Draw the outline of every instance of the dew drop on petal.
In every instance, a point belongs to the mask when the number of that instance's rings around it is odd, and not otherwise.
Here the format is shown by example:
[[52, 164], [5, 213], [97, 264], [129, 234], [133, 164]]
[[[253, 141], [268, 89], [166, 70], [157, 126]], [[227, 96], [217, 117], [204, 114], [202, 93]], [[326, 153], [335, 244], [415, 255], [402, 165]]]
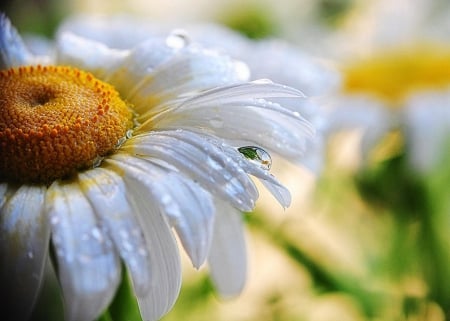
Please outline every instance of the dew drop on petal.
[[243, 62], [239, 61], [235, 61], [234, 66], [236, 72], [239, 78], [239, 79], [246, 80], [250, 79], [250, 70], [248, 66], [248, 65]]
[[99, 228], [96, 227], [91, 230], [91, 232], [92, 236], [99, 242], [103, 242], [103, 236]]
[[51, 225], [55, 226], [56, 225], [58, 224], [60, 220], [58, 216], [54, 215], [55, 216], [51, 216], [50, 221]]
[[268, 84], [273, 84], [273, 81], [269, 79], [263, 78], [262, 79], [258, 79], [251, 82], [254, 84], [261, 84], [259, 85]]
[[102, 157], [98, 155], [97, 155], [95, 159], [93, 161], [92, 167], [95, 168], [99, 167], [101, 164], [104, 158], [105, 157]]
[[259, 165], [262, 169], [268, 170], [270, 169], [272, 164], [272, 160], [270, 154], [262, 148], [254, 146], [246, 146], [238, 148], [238, 151], [243, 155], [250, 161], [254, 163]]
[[190, 42], [190, 40], [187, 34], [184, 30], [180, 29], [174, 29], [166, 39], [166, 45], [171, 48], [176, 49], [181, 49], [187, 46]]
[[119, 138], [115, 146], [114, 145], [115, 149], [119, 149], [127, 139], [127, 137], [122, 137], [120, 138]]
[[133, 132], [133, 130], [128, 130], [126, 133], [125, 137], [127, 138], [125, 139], [129, 139], [132, 138]]

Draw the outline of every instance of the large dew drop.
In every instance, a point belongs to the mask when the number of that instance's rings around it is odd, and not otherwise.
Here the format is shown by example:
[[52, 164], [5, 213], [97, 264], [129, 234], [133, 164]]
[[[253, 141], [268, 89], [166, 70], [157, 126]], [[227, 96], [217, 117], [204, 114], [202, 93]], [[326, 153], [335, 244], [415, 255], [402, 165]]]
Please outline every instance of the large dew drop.
[[270, 154], [262, 148], [254, 146], [244, 146], [244, 147], [237, 148], [239, 152], [252, 162], [259, 165], [262, 168], [266, 170], [270, 170], [272, 164], [272, 160]]

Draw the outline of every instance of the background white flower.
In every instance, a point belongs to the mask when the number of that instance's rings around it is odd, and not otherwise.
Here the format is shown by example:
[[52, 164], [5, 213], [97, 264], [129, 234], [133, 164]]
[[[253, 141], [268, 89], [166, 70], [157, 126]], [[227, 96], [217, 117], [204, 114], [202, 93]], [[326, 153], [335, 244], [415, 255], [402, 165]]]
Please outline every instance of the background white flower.
[[[412, 3], [408, 1], [376, 1], [368, 3], [355, 19], [348, 24], [347, 28], [338, 32], [335, 38], [336, 49], [333, 53], [343, 73], [342, 90], [338, 93], [328, 116], [331, 132], [345, 128], [358, 128], [364, 131], [361, 144], [363, 157], [368, 157], [370, 151], [389, 131], [399, 129], [405, 134], [409, 160], [416, 169], [422, 172], [430, 171], [444, 156], [441, 151], [447, 148], [446, 138], [450, 133], [445, 129], [450, 123], [448, 98], [450, 87], [450, 76], [448, 60], [450, 56], [450, 44], [446, 38], [450, 8], [444, 2], [416, 0]], [[431, 126], [437, 130], [428, 130]]]

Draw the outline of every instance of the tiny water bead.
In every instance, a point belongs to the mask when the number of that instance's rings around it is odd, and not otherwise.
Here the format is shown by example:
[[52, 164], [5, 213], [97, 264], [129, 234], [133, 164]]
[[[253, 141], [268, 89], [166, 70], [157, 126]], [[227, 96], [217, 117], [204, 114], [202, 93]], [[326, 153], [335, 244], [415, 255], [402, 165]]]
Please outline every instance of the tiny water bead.
[[190, 42], [189, 36], [188, 36], [186, 31], [182, 29], [174, 29], [166, 39], [166, 45], [174, 49], [181, 49], [187, 46]]
[[67, 66], [26, 66], [0, 71], [0, 182], [37, 183], [50, 183], [54, 180], [68, 176], [81, 169], [92, 167], [100, 158], [113, 151], [117, 143], [133, 125], [133, 115], [127, 104], [120, 97], [117, 91], [110, 85], [95, 78], [89, 73]]
[[254, 146], [244, 146], [244, 147], [237, 148], [239, 152], [252, 162], [258, 164], [262, 168], [266, 170], [270, 170], [272, 164], [272, 160], [270, 154], [262, 148]]

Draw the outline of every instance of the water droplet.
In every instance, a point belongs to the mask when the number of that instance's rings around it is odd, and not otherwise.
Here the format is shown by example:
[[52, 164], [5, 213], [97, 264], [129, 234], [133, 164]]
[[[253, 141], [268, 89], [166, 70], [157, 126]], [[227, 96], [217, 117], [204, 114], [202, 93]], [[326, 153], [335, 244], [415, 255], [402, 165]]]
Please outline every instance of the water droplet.
[[274, 82], [269, 79], [268, 79], [262, 78], [264, 79], [259, 79], [252, 81], [252, 83], [257, 84], [274, 84], [272, 83]]
[[241, 79], [249, 79], [250, 77], [250, 70], [248, 66], [244, 62], [236, 61], [234, 63], [234, 68], [240, 80]]
[[101, 164], [104, 158], [104, 157], [97, 155], [95, 159], [94, 158], [92, 167], [95, 168], [99, 167]]
[[128, 139], [132, 138], [133, 132], [133, 130], [129, 129], [131, 130], [127, 130], [126, 135], [125, 134], [126, 139]]
[[102, 242], [103, 242], [103, 236], [99, 228], [96, 227], [92, 229], [91, 233], [92, 235], [97, 241]]
[[263, 149], [259, 147], [253, 146], [246, 146], [238, 148], [238, 151], [243, 155], [249, 160], [254, 163], [260, 165], [260, 167], [266, 170], [270, 169], [272, 164], [272, 160], [270, 154]]
[[55, 226], [56, 225], [58, 224], [60, 220], [58, 216], [54, 215], [52, 217], [51, 215], [50, 221], [51, 225]]
[[180, 29], [176, 29], [171, 32], [171, 33], [166, 39], [166, 45], [174, 49], [181, 49], [188, 45], [190, 42], [190, 40], [185, 30]]
[[120, 138], [119, 138], [115, 146], [116, 149], [118, 149], [124, 144], [127, 139], [127, 137], [125, 136]]

